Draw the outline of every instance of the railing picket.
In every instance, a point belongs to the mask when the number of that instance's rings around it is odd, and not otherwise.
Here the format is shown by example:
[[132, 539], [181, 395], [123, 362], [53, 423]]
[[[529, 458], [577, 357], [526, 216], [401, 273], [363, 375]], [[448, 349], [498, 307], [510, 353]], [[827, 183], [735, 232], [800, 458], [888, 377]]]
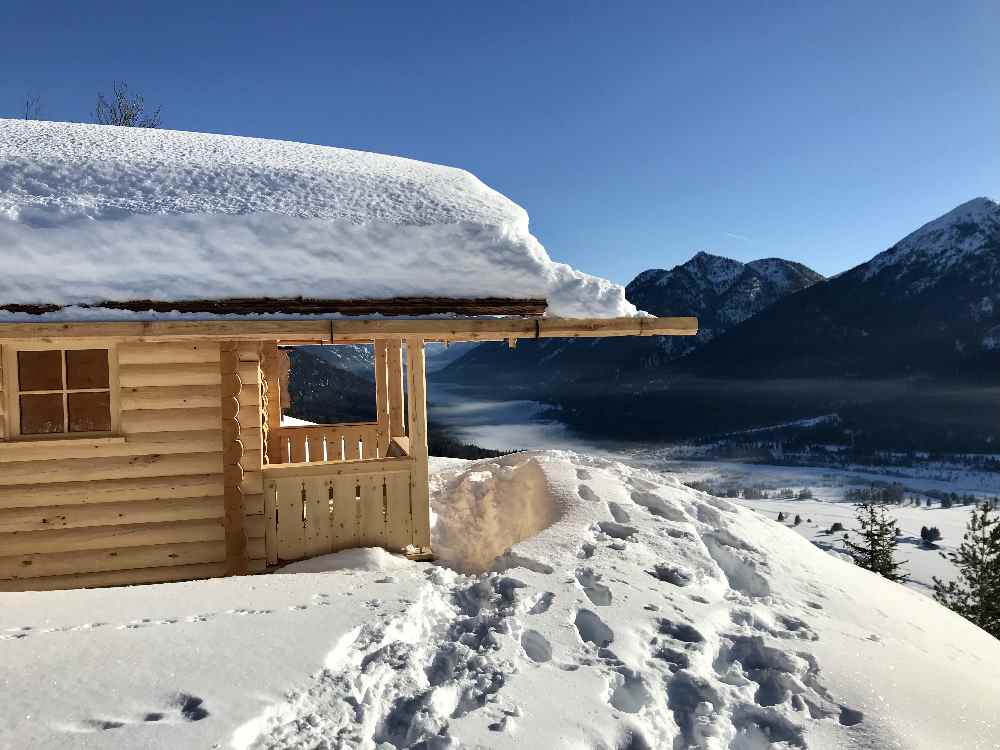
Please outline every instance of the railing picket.
[[283, 561], [289, 561], [301, 559], [305, 554], [303, 516], [302, 480], [297, 478], [278, 483], [277, 498], [278, 526], [278, 558]]
[[359, 546], [355, 532], [357, 526], [356, 513], [357, 509], [355, 477], [349, 476], [339, 476], [333, 480], [334, 507], [333, 546], [335, 550], [345, 549]]
[[272, 481], [267, 484], [265, 488], [265, 547], [268, 565], [274, 565], [278, 562], [277, 495], [278, 482]]
[[409, 475], [404, 473], [385, 474], [387, 502], [386, 547], [391, 550], [396, 551], [404, 549], [407, 545], [412, 544], [412, 521], [410, 509], [410, 488]]
[[332, 537], [330, 524], [328, 481], [319, 477], [304, 480], [307, 509], [307, 517], [305, 547], [306, 556], [314, 556], [326, 554], [332, 551]]
[[359, 477], [361, 492], [361, 545], [366, 546], [384, 546], [385, 540], [385, 518], [383, 510], [383, 474], [370, 474]]

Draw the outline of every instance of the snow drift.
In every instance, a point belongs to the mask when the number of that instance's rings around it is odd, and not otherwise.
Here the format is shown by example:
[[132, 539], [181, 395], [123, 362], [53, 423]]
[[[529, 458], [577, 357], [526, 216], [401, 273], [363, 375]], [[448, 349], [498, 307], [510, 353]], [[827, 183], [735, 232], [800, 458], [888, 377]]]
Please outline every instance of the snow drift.
[[77, 124], [0, 120], [0, 246], [5, 266], [19, 271], [0, 277], [0, 304], [57, 304], [69, 307], [47, 319], [110, 316], [109, 311], [87, 312], [70, 306], [104, 301], [217, 299], [236, 297], [384, 298], [394, 296], [545, 297], [553, 315], [605, 317], [636, 314], [622, 287], [552, 261], [529, 229], [526, 211], [464, 170], [401, 158], [335, 148], [253, 138]]
[[288, 569], [334, 570], [90, 591], [0, 594], [0, 746], [129, 748], [220, 747], [283, 750], [299, 748], [656, 748], [718, 750], [879, 748], [984, 750], [998, 747], [995, 676], [1000, 668], [1000, 642], [920, 594], [842, 562], [786, 528], [747, 509], [685, 487], [672, 476], [564, 452], [531, 452], [481, 462], [433, 461], [434, 544], [446, 562], [467, 572], [404, 561], [377, 552], [349, 551]]

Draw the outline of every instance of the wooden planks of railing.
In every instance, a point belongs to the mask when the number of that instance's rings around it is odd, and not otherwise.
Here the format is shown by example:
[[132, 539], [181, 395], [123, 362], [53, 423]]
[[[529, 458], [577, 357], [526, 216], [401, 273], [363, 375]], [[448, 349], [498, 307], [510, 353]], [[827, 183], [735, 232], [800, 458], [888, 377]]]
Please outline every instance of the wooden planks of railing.
[[413, 513], [410, 484], [415, 461], [409, 457], [319, 463], [315, 462], [264, 466], [265, 510], [265, 536], [269, 564], [283, 563], [356, 547], [381, 546], [393, 551], [401, 551], [413, 542]]
[[378, 448], [378, 424], [374, 422], [272, 428], [268, 434], [268, 454], [272, 463], [296, 463], [335, 462], [381, 458]]

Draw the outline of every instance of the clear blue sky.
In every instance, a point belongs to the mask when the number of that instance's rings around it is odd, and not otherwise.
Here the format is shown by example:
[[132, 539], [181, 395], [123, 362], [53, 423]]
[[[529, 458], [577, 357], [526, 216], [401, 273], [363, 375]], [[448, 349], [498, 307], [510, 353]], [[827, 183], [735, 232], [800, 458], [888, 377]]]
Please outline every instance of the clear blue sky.
[[174, 0], [168, 3], [46, 2], [8, 3], [0, 29], [0, 115], [17, 116], [27, 91], [41, 94], [45, 119], [89, 121], [96, 93], [122, 78], [162, 108], [165, 127], [288, 139], [396, 154], [464, 167], [529, 209], [533, 230], [555, 258], [624, 283], [647, 267], [670, 267], [702, 248], [746, 260], [770, 255], [800, 260], [829, 275], [863, 261], [921, 224], [973, 196], [1000, 194], [1000, 3], [904, 3], [876, 10], [873, 3], [730, 3], [436, 2], [208, 3]]

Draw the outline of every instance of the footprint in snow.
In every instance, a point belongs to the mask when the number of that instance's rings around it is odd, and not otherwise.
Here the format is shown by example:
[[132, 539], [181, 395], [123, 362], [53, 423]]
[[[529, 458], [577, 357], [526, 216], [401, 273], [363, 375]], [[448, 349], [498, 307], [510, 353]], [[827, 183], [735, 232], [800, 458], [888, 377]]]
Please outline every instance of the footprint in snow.
[[578, 495], [584, 500], [590, 502], [599, 502], [600, 499], [594, 491], [586, 484], [581, 484], [578, 488]]
[[619, 540], [627, 540], [639, 533], [638, 530], [634, 527], [618, 522], [601, 521], [596, 524], [600, 531], [612, 538]]
[[609, 699], [610, 704], [616, 709], [626, 713], [637, 713], [650, 703], [652, 699], [650, 692], [642, 676], [628, 667], [620, 666], [615, 671], [615, 679], [617, 684]]
[[524, 632], [521, 637], [521, 645], [528, 658], [537, 663], [543, 663], [552, 660], [552, 649], [551, 644], [547, 638], [537, 631], [530, 629]]
[[733, 672], [746, 678], [756, 685], [752, 701], [737, 706], [734, 712], [734, 726], [743, 733], [762, 732], [774, 742], [787, 742], [793, 746], [801, 746], [804, 728], [791, 722], [775, 709], [789, 702], [793, 708], [814, 720], [835, 719], [844, 726], [853, 726], [863, 721], [863, 713], [835, 701], [820, 680], [820, 667], [815, 657], [805, 652], [793, 654], [766, 644], [762, 636], [746, 636], [729, 634], [722, 637], [723, 646], [716, 657], [714, 667], [722, 679], [728, 679]]
[[609, 502], [608, 505], [609, 513], [616, 522], [623, 524], [629, 523], [631, 519], [628, 513], [620, 504], [613, 502]]
[[612, 629], [593, 611], [586, 609], [581, 609], [577, 611], [574, 623], [580, 637], [585, 642], [591, 643], [601, 648], [607, 647], [614, 641], [615, 635]]
[[652, 569], [645, 571], [658, 580], [680, 587], [688, 586], [692, 579], [692, 574], [688, 571], [680, 567], [663, 564], [655, 564]]
[[543, 614], [547, 612], [555, 598], [555, 594], [552, 592], [543, 592], [535, 597], [528, 611], [528, 614], [533, 615]]
[[113, 718], [100, 718], [86, 719], [65, 729], [71, 732], [92, 732], [118, 730], [128, 726], [152, 723], [167, 723], [198, 722], [208, 717], [210, 713], [204, 706], [203, 698], [182, 692], [175, 695], [163, 709], [145, 712], [134, 718], [117, 717]]
[[613, 599], [613, 595], [610, 588], [600, 582], [601, 576], [588, 567], [577, 568], [575, 574], [576, 580], [585, 594], [592, 603], [598, 606], [607, 606], [611, 605]]
[[576, 475], [577, 479], [581, 481], [586, 481], [592, 479], [590, 472], [585, 469], [576, 469]]

